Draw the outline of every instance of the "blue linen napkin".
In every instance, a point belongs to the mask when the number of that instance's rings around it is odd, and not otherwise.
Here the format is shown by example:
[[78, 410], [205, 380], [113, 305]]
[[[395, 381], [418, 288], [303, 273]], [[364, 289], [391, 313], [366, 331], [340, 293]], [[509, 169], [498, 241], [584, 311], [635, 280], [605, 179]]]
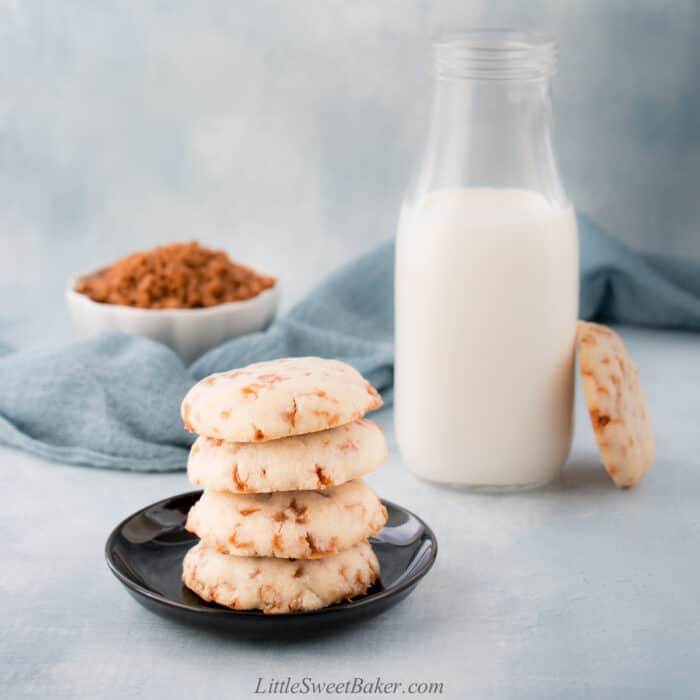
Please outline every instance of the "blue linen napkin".
[[[170, 348], [146, 339], [115, 333], [104, 334], [51, 352], [15, 352], [0, 356], [0, 442], [66, 463], [143, 471], [183, 470], [193, 437], [183, 429], [178, 407], [186, 391], [197, 380], [209, 374], [254, 362], [286, 356], [316, 355], [339, 358], [353, 365], [377, 387], [388, 404], [391, 400], [393, 372], [393, 241], [388, 241], [334, 273], [282, 319], [263, 332], [255, 333], [222, 344], [186, 367]], [[579, 217], [581, 248], [581, 287], [580, 314], [583, 319], [700, 331], [700, 262], [639, 254], [611, 239], [585, 217]]]

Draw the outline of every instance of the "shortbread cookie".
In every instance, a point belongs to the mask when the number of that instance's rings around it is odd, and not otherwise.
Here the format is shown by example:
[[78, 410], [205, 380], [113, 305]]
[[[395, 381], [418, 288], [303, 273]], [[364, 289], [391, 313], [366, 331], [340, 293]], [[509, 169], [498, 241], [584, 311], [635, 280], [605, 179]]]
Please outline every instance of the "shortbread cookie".
[[314, 490], [344, 483], [373, 471], [383, 463], [387, 456], [386, 441], [381, 427], [366, 419], [360, 419], [334, 429], [276, 440], [262, 444], [225, 442], [221, 440], [200, 436], [191, 449], [188, 461], [188, 477], [193, 484], [233, 493], [263, 493], [275, 491]]
[[320, 492], [310, 491], [242, 495], [206, 490], [188, 514], [186, 529], [223, 553], [239, 556], [247, 556], [310, 559], [332, 555], [378, 533], [387, 521], [387, 511], [371, 488], [363, 480], [359, 479]]
[[316, 610], [366, 593], [379, 576], [379, 563], [369, 543], [364, 541], [334, 556], [308, 561], [271, 558], [237, 557], [224, 554], [201, 542], [187, 552], [183, 564], [183, 583], [206, 601], [212, 601], [237, 610], [262, 609], [263, 613], [276, 614]]
[[580, 321], [577, 327], [577, 339], [579, 354], [579, 363], [585, 398], [598, 445], [605, 468], [618, 487], [625, 488], [635, 485], [650, 467], [654, 457], [654, 436], [649, 412], [638, 377], [637, 369], [619, 336], [608, 327]]
[[243, 368], [211, 375], [192, 387], [182, 403], [182, 417], [186, 428], [192, 432], [233, 442], [259, 442], [324, 430], [342, 425], [357, 419], [383, 404], [378, 392], [354, 369], [341, 361], [312, 357], [282, 359], [254, 364]]

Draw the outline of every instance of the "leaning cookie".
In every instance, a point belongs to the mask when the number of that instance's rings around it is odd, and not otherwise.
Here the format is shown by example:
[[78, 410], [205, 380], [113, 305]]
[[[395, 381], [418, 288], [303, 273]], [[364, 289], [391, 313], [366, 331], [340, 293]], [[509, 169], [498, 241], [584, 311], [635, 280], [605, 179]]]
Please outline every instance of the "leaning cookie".
[[217, 550], [230, 555], [303, 559], [311, 559], [332, 555], [378, 533], [386, 523], [387, 511], [371, 488], [360, 479], [320, 492], [310, 491], [242, 495], [206, 490], [189, 512], [185, 528]]
[[233, 442], [260, 442], [329, 429], [354, 421], [382, 405], [382, 400], [376, 390], [353, 368], [343, 362], [315, 357], [290, 358], [258, 363], [239, 369], [212, 375], [202, 380], [190, 389], [182, 404], [181, 411], [185, 427], [192, 432]]
[[584, 393], [596, 439], [605, 468], [618, 487], [625, 488], [635, 485], [648, 470], [653, 460], [655, 448], [653, 431], [649, 411], [643, 394], [636, 367], [619, 336], [608, 327], [580, 321], [577, 327], [577, 340], [579, 355], [579, 363]]
[[238, 610], [261, 609], [264, 613], [277, 614], [316, 610], [366, 593], [379, 576], [379, 562], [366, 540], [334, 556], [310, 561], [301, 561], [273, 558], [235, 557], [224, 554], [201, 542], [187, 552], [183, 564], [183, 583], [205, 601], [210, 601]]
[[317, 490], [344, 483], [374, 471], [383, 463], [387, 456], [387, 445], [382, 429], [376, 424], [366, 419], [361, 419], [330, 430], [272, 441], [262, 444], [225, 442], [221, 440], [200, 436], [191, 449], [187, 467], [189, 479], [193, 484], [222, 491], [238, 493], [260, 493], [297, 490]]

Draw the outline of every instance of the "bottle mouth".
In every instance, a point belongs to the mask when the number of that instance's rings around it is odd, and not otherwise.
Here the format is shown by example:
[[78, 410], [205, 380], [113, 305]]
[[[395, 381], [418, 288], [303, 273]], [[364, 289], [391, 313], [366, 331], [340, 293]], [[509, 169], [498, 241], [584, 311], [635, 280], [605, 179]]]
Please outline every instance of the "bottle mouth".
[[440, 35], [433, 41], [435, 74], [439, 78], [466, 78], [484, 80], [531, 80], [546, 79], [554, 75], [558, 56], [558, 46], [555, 38], [545, 34], [503, 30], [473, 30]]

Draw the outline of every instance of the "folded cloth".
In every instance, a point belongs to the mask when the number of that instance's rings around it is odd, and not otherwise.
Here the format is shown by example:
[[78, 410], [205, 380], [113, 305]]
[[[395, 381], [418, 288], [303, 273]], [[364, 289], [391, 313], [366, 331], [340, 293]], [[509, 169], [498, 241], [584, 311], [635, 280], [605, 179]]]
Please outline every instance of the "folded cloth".
[[638, 325], [659, 328], [700, 331], [700, 261], [661, 255], [644, 255], [634, 252], [623, 244], [612, 239], [586, 217], [578, 215], [580, 237], [580, 317], [585, 320]]
[[[180, 401], [193, 382], [209, 374], [257, 361], [286, 356], [316, 355], [339, 358], [358, 368], [378, 389], [389, 404], [393, 381], [393, 241], [387, 241], [366, 255], [346, 265], [317, 287], [284, 318], [274, 322], [267, 330], [234, 339], [208, 352], [187, 368], [168, 347], [146, 339], [116, 333], [104, 334], [52, 352], [13, 352], [0, 357], [0, 442], [56, 460], [74, 464], [145, 471], [166, 471], [184, 468], [192, 437], [182, 427], [179, 412]], [[639, 254], [611, 239], [585, 217], [579, 217], [581, 248], [581, 318], [668, 328], [700, 330], [700, 262]]]

